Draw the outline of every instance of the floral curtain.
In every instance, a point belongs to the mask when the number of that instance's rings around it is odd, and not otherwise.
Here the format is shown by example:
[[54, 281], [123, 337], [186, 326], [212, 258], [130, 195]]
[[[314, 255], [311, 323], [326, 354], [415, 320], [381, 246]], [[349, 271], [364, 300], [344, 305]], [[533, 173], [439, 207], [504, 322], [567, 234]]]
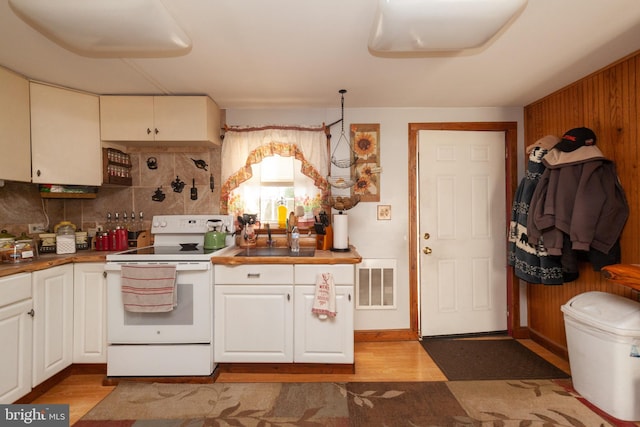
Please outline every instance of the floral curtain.
[[324, 200], [328, 195], [330, 186], [326, 178], [328, 174], [328, 157], [325, 126], [308, 128], [296, 127], [270, 126], [261, 128], [243, 127], [227, 127], [222, 147], [222, 179], [223, 185], [221, 189], [220, 211], [224, 214], [228, 213], [228, 205], [231, 192], [241, 184], [252, 177], [252, 169], [251, 165], [259, 163], [267, 156], [279, 155], [284, 157], [293, 156], [301, 162], [301, 172], [306, 176], [312, 179], [315, 185], [322, 193]]

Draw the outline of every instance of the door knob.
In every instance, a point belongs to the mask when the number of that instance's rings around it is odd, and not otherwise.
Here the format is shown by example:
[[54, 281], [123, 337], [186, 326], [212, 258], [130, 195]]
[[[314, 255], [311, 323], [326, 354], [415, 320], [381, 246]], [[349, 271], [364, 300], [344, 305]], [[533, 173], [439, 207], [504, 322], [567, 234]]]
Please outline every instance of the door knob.
[[32, 309], [28, 311], [27, 314], [32, 317], [34, 317], [35, 313], [36, 312]]
[[427, 255], [431, 254], [432, 253], [432, 249], [429, 247], [424, 247], [423, 249], [423, 253]]
[[429, 233], [425, 233], [423, 237], [426, 241], [427, 240], [430, 238], [430, 234]]

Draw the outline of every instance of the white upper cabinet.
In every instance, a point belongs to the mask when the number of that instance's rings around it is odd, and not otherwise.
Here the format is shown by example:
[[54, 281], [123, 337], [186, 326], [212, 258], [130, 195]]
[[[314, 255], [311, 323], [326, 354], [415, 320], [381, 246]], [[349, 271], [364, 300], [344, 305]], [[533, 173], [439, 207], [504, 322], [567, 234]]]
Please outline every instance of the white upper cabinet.
[[28, 182], [31, 180], [30, 120], [29, 109], [29, 83], [26, 78], [0, 67], [0, 153], [0, 179]]
[[220, 145], [220, 110], [210, 97], [203, 96], [100, 96], [101, 140], [108, 141], [135, 142], [139, 145], [144, 145], [144, 142], [151, 143], [165, 142], [177, 145], [197, 144], [214, 145]]
[[32, 182], [37, 183], [98, 186], [102, 184], [102, 159], [99, 116], [99, 100], [98, 96], [32, 82], [30, 86], [31, 114]]

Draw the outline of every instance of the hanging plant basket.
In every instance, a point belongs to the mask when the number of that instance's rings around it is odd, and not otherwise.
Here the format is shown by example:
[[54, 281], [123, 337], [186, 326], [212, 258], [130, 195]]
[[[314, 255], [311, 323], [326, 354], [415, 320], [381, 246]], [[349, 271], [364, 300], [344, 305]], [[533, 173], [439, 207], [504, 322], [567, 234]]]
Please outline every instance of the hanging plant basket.
[[[335, 147], [331, 157], [331, 163], [340, 168], [348, 168], [354, 165], [358, 158], [356, 153], [352, 148], [345, 135], [343, 131], [338, 142]], [[336, 153], [342, 157], [337, 159]]]
[[341, 94], [341, 134], [339, 139], [335, 146], [331, 156], [331, 163], [340, 168], [348, 168], [354, 165], [358, 158], [349, 141], [344, 132], [344, 93], [346, 93], [346, 89], [342, 89], [338, 92]]
[[357, 181], [357, 178], [355, 179], [348, 176], [345, 177], [341, 176], [328, 176], [327, 179], [331, 186], [337, 188], [344, 189], [353, 187]]

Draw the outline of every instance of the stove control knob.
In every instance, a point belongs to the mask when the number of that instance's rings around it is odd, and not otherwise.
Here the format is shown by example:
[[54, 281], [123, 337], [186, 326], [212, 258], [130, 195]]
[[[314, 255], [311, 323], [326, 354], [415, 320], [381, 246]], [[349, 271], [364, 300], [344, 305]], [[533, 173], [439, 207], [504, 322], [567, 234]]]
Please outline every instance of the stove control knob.
[[167, 226], [167, 222], [163, 220], [161, 221], [156, 221], [153, 223], [153, 227], [156, 228], [163, 228]]

